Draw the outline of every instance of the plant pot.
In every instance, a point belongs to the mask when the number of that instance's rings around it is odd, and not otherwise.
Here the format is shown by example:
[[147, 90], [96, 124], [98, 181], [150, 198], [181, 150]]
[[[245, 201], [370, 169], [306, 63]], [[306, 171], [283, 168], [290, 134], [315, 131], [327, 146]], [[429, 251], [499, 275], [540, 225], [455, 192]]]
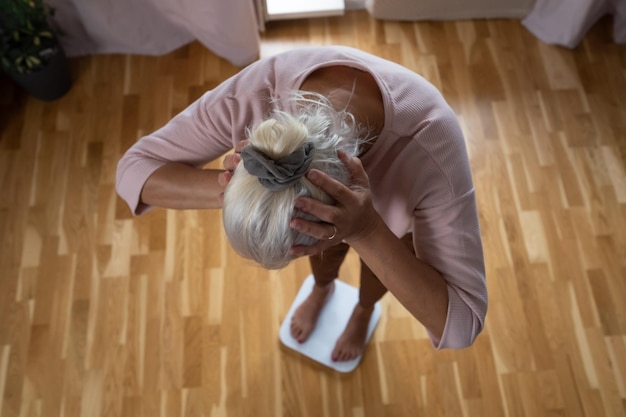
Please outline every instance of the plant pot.
[[35, 98], [45, 101], [52, 101], [60, 98], [68, 92], [72, 85], [72, 81], [71, 74], [66, 56], [62, 48], [58, 47], [56, 52], [49, 60], [47, 65], [42, 69], [38, 71], [26, 74], [10, 74], [13, 79], [27, 92]]

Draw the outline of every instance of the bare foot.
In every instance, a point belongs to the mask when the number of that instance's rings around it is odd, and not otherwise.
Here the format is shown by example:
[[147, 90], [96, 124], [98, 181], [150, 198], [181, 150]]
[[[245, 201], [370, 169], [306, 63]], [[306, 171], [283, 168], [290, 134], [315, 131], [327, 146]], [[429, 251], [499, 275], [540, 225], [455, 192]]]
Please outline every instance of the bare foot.
[[332, 293], [334, 288], [334, 281], [324, 286], [314, 285], [312, 291], [307, 298], [296, 310], [292, 318], [290, 328], [292, 337], [300, 343], [304, 343], [315, 328], [318, 318], [326, 302]]
[[365, 345], [370, 319], [375, 307], [366, 308], [357, 303], [352, 314], [342, 334], [337, 341], [334, 349], [332, 353], [332, 361], [348, 361], [354, 359], [363, 353]]

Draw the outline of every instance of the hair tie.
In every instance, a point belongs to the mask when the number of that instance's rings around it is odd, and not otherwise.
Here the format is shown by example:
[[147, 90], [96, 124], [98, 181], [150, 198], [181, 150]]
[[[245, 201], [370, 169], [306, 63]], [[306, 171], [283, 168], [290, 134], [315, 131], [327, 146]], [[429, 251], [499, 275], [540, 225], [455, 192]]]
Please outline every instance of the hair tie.
[[300, 147], [290, 154], [277, 160], [274, 160], [251, 145], [247, 145], [241, 150], [241, 155], [245, 169], [252, 175], [257, 176], [261, 184], [266, 188], [272, 191], [279, 191], [287, 188], [298, 181], [307, 171], [312, 161], [315, 151], [313, 142], [307, 142], [301, 147]]

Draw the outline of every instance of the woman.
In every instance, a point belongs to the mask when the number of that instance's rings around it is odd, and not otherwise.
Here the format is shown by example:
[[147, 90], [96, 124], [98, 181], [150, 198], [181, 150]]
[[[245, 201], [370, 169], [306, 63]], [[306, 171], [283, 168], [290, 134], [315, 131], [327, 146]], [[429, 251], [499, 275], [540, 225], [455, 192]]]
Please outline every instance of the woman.
[[471, 345], [482, 329], [487, 308], [487, 296], [482, 249], [474, 190], [462, 132], [455, 115], [438, 91], [420, 76], [401, 66], [352, 48], [331, 46], [298, 49], [258, 61], [208, 92], [156, 132], [139, 140], [123, 157], [118, 165], [117, 188], [136, 216], [155, 206], [176, 209], [221, 208], [224, 189], [241, 157], [236, 153], [225, 158], [225, 171], [200, 169], [207, 163], [234, 148], [239, 151], [247, 129], [262, 123], [275, 108], [290, 114], [298, 113], [293, 91], [309, 92], [325, 98], [336, 111], [352, 116], [356, 125], [366, 129], [370, 140], [361, 144], [356, 157], [338, 153], [351, 178], [348, 186], [315, 169], [306, 172], [306, 179], [331, 197], [335, 204], [328, 204], [309, 197], [296, 197], [293, 208], [313, 218], [293, 217], [289, 227], [319, 240], [314, 244], [293, 246], [291, 256], [309, 256], [316, 283], [312, 292], [294, 314], [292, 336], [303, 343], [310, 334], [329, 294], [348, 246], [358, 253], [362, 262], [360, 298], [346, 327], [335, 346], [332, 359], [340, 361], [353, 359], [362, 353], [369, 320], [375, 303], [388, 289], [426, 329], [435, 348], [461, 348]]

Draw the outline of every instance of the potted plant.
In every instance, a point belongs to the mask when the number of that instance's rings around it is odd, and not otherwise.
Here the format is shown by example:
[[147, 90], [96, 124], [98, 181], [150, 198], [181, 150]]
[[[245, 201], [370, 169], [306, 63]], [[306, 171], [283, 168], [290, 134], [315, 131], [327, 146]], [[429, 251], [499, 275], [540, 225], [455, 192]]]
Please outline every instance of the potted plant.
[[72, 84], [71, 76], [67, 60], [63, 50], [57, 39], [57, 34], [48, 21], [54, 10], [40, 0], [0, 0], [0, 49], [1, 65], [5, 72], [34, 97], [46, 101], [54, 100], [63, 96], [70, 88]]

